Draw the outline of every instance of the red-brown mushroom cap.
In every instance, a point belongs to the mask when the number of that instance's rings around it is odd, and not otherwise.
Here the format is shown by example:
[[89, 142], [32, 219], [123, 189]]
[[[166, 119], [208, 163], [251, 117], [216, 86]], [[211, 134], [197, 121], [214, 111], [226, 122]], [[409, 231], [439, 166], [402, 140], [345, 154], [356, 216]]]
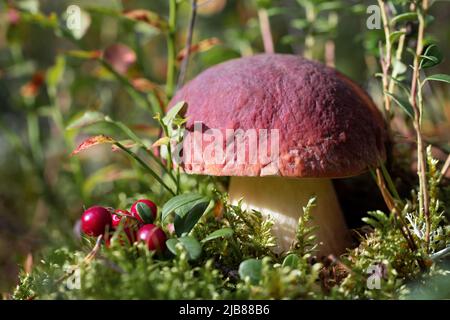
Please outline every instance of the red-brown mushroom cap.
[[[359, 86], [336, 70], [298, 56], [278, 54], [262, 54], [254, 56], [231, 60], [207, 69], [179, 90], [171, 102], [171, 106], [180, 101], [186, 101], [188, 105], [186, 116], [188, 120], [186, 126], [188, 135], [193, 135], [194, 123], [201, 122], [205, 128], [219, 129], [224, 132], [228, 129], [278, 129], [280, 139], [278, 170], [275, 175], [294, 177], [321, 177], [332, 178], [356, 175], [366, 170], [368, 166], [375, 166], [385, 158], [385, 126], [381, 115], [371, 99]], [[251, 163], [193, 163], [184, 159], [183, 166], [186, 172], [197, 174], [240, 176], [258, 176], [267, 175], [265, 168], [270, 164], [261, 162]], [[192, 146], [185, 143], [184, 149]]]

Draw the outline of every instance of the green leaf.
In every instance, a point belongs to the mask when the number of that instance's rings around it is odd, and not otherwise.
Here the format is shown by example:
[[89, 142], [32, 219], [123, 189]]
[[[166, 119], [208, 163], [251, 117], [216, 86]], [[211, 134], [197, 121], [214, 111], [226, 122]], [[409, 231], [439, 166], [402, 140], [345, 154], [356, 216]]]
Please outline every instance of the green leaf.
[[300, 258], [295, 254], [290, 254], [284, 258], [282, 265], [284, 267], [288, 267], [293, 269], [297, 269], [299, 266], [300, 262]]
[[178, 115], [183, 116], [185, 112], [187, 107], [187, 103], [183, 101], [182, 101], [180, 102], [179, 102], [169, 110], [166, 114], [162, 119], [162, 120], [165, 125], [169, 125], [175, 118]]
[[391, 33], [389, 37], [389, 40], [391, 44], [394, 44], [401, 36], [405, 34], [405, 31], [395, 31]]
[[151, 209], [148, 205], [142, 202], [138, 202], [136, 206], [136, 210], [138, 214], [141, 218], [146, 224], [153, 223], [154, 219], [155, 218]]
[[249, 279], [250, 282], [255, 285], [261, 280], [262, 276], [262, 263], [260, 260], [254, 259], [249, 259], [240, 263], [239, 270], [238, 269], [239, 275], [242, 280]]
[[201, 256], [202, 250], [201, 244], [198, 241], [198, 240], [191, 236], [184, 236], [186, 237], [174, 238], [170, 239], [166, 241], [167, 248], [175, 255], [179, 255], [179, 251], [177, 249], [177, 245], [180, 244], [186, 252], [189, 260], [195, 260]]
[[190, 210], [199, 203], [204, 202], [208, 202], [209, 200], [208, 198], [202, 195], [193, 193], [187, 193], [189, 194], [184, 194], [176, 196], [172, 198], [164, 205], [162, 209], [161, 220], [165, 221], [169, 214], [176, 211], [176, 213], [182, 217]]
[[104, 121], [105, 121], [105, 115], [99, 112], [95, 111], [87, 111], [80, 117], [69, 124], [66, 129], [73, 129], [85, 127], [90, 125]]
[[409, 90], [403, 81], [400, 75], [400, 77], [391, 77], [393, 76], [389, 77], [394, 81], [394, 83], [398, 85], [405, 93], [406, 94], [410, 93], [409, 92]]
[[391, 93], [387, 92], [384, 92], [393, 99], [407, 114], [409, 116], [412, 118], [414, 118], [414, 113], [412, 105], [405, 99], [399, 97]]
[[446, 74], [435, 74], [428, 77], [423, 81], [438, 81], [448, 83], [450, 84], [450, 75]]
[[418, 17], [416, 12], [407, 12], [396, 16], [391, 20], [391, 24], [393, 25], [401, 22], [412, 21], [416, 20], [417, 18]]
[[420, 68], [429, 68], [437, 65], [441, 63], [443, 59], [443, 57], [442, 53], [437, 46], [437, 45], [433, 44], [429, 46], [428, 46], [425, 51], [423, 55], [421, 55], [422, 59], [420, 63]]
[[225, 238], [230, 237], [233, 235], [234, 231], [230, 228], [222, 228], [211, 233], [202, 240], [200, 241], [203, 243], [219, 238]]
[[180, 214], [176, 213], [174, 221], [174, 225], [175, 231], [178, 236], [189, 233], [210, 206], [210, 202], [202, 202], [198, 203], [193, 207], [185, 214]]

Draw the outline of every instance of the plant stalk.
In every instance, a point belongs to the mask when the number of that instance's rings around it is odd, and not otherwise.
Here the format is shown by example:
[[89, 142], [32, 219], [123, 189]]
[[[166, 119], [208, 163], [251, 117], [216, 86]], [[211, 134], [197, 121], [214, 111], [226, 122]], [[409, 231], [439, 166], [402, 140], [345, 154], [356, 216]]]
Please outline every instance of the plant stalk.
[[261, 33], [262, 36], [265, 53], [269, 53], [272, 54], [275, 52], [274, 49], [273, 39], [271, 29], [269, 17], [267, 10], [268, 9], [262, 8], [258, 10], [258, 15]]
[[[378, 4], [381, 10], [381, 15], [383, 24], [383, 28], [385, 37], [385, 50], [384, 55], [380, 53], [380, 59], [382, 70], [383, 77], [382, 78], [383, 92], [387, 92], [389, 88], [389, 70], [391, 66], [392, 61], [391, 54], [392, 48], [390, 40], [390, 31], [389, 26], [385, 4], [384, 0], [378, 0]], [[384, 104], [385, 118], [388, 124], [390, 123], [391, 115], [391, 98], [386, 94], [384, 94]]]
[[428, 186], [426, 172], [426, 167], [425, 146], [422, 135], [421, 128], [422, 109], [421, 102], [421, 98], [417, 98], [417, 95], [421, 93], [418, 85], [420, 80], [420, 64], [423, 47], [425, 24], [424, 14], [428, 7], [428, 0], [423, 0], [422, 7], [418, 7], [417, 10], [419, 23], [417, 41], [416, 52], [414, 58], [412, 79], [411, 83], [410, 102], [414, 112], [414, 117], [413, 124], [416, 132], [417, 146], [417, 153], [419, 184], [420, 195], [419, 196], [419, 206], [420, 214], [424, 215], [426, 227], [425, 236], [426, 249], [428, 252], [430, 238], [431, 220], [429, 208], [429, 201]]
[[169, 0], [169, 21], [167, 39], [167, 51], [168, 57], [166, 82], [166, 94], [169, 100], [173, 96], [174, 92], [175, 83], [176, 63], [176, 46], [175, 48], [176, 40], [176, 21], [177, 5], [176, 0]]
[[177, 88], [179, 88], [183, 85], [186, 73], [188, 68], [191, 48], [194, 30], [196, 20], [197, 12], [197, 0], [192, 0], [191, 7], [191, 13], [188, 32], [186, 40], [185, 49], [186, 47], [186, 54], [181, 64], [179, 75], [178, 79]]

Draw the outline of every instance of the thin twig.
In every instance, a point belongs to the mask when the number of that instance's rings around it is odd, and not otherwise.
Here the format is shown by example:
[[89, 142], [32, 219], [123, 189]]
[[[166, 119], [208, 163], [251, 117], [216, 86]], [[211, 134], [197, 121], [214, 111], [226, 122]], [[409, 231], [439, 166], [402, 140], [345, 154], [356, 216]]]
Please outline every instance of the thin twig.
[[429, 208], [429, 198], [426, 173], [426, 165], [425, 148], [421, 130], [422, 109], [417, 100], [419, 76], [420, 76], [420, 66], [421, 56], [423, 49], [423, 44], [425, 25], [424, 13], [428, 7], [428, 0], [423, 0], [422, 4], [422, 8], [417, 8], [419, 23], [416, 51], [413, 66], [413, 72], [411, 84], [410, 100], [414, 113], [414, 119], [413, 124], [416, 132], [418, 165], [419, 186], [420, 190], [419, 201], [419, 207], [420, 213], [424, 215], [426, 226], [425, 238], [426, 248], [428, 250], [430, 239], [431, 220]]
[[[387, 187], [381, 170], [377, 167], [375, 179], [384, 199], [386, 204], [391, 212], [393, 213], [399, 224], [399, 229], [406, 241], [408, 245], [412, 252], [416, 252], [418, 248], [410, 231], [402, 215], [397, 203], [394, 200]], [[426, 270], [426, 265], [421, 257], [417, 257], [417, 261], [419, 266], [421, 270]]]
[[94, 247], [88, 255], [83, 259], [83, 263], [89, 263], [95, 258], [99, 251], [101, 247], [101, 243], [103, 239], [103, 235], [99, 235], [97, 238], [96, 243]]
[[[335, 67], [335, 37], [330, 37], [330, 38], [326, 40], [325, 45], [325, 53], [324, 51], [326, 65], [333, 68]], [[338, 14], [335, 12], [331, 12], [328, 16], [328, 25], [336, 27], [338, 23]]]
[[[308, 27], [308, 29], [305, 36], [304, 47], [305, 47], [304, 52], [304, 56], [309, 59], [315, 59], [314, 48], [316, 42], [314, 33]], [[314, 4], [309, 2], [306, 2], [304, 6], [305, 11], [306, 15], [306, 19], [308, 23], [308, 25], [312, 25], [314, 24], [317, 17], [316, 9], [314, 8]]]
[[169, 100], [174, 92], [175, 81], [176, 63], [176, 46], [175, 48], [176, 40], [176, 22], [177, 4], [177, 0], [169, 0], [169, 28], [167, 38], [167, 52], [168, 58], [166, 82], [166, 95]]
[[[380, 62], [381, 64], [383, 77], [382, 78], [383, 89], [384, 93], [386, 93], [389, 89], [389, 83], [388, 76], [389, 70], [391, 66], [391, 51], [392, 51], [390, 39], [390, 32], [387, 15], [386, 8], [384, 0], [378, 0], [378, 4], [381, 10], [381, 15], [383, 23], [383, 27], [385, 38], [385, 50], [384, 55], [380, 53]], [[386, 94], [384, 94], [385, 117], [388, 124], [390, 122], [391, 98]]]
[[188, 68], [189, 61], [192, 42], [195, 24], [196, 20], [197, 12], [197, 0], [192, 0], [191, 5], [191, 13], [188, 32], [186, 40], [185, 49], [186, 47], [186, 54], [183, 59], [181, 64], [179, 76], [178, 81], [177, 88], [179, 88], [183, 85], [185, 76]]
[[258, 15], [261, 33], [262, 36], [265, 53], [274, 53], [274, 47], [272, 35], [271, 30], [270, 22], [267, 10], [264, 8], [262, 8], [258, 10]]

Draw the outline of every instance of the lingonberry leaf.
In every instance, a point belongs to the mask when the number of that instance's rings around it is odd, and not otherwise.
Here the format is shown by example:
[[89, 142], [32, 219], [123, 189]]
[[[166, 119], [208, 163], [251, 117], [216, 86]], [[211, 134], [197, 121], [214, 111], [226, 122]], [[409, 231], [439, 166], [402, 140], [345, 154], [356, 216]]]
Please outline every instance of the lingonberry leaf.
[[142, 202], [138, 202], [136, 205], [136, 211], [137, 213], [145, 224], [148, 224], [153, 223], [154, 219], [153, 213], [151, 209], [146, 203]]
[[389, 36], [389, 40], [391, 44], [394, 44], [400, 37], [406, 33], [405, 31], [396, 31], [392, 32]]
[[193, 206], [190, 210], [185, 213], [181, 212], [180, 213], [176, 212], [174, 222], [174, 226], [176, 234], [180, 236], [184, 234], [188, 234], [196, 224], [202, 216], [208, 209], [212, 207], [211, 203], [214, 201], [209, 202], [205, 201], [202, 201]]
[[407, 114], [409, 116], [412, 118], [414, 117], [414, 113], [412, 105], [405, 99], [398, 97], [398, 96], [388, 92], [385, 93], [392, 98]]
[[97, 145], [102, 144], [111, 144], [115, 143], [115, 140], [110, 137], [103, 135], [97, 135], [99, 136], [94, 136], [87, 139], [80, 144], [71, 154], [71, 156], [75, 155], [82, 151]]
[[425, 81], [438, 81], [448, 83], [450, 83], [450, 75], [446, 74], [435, 74], [426, 78]]
[[219, 238], [225, 238], [230, 237], [233, 235], [234, 231], [230, 228], [222, 228], [211, 233], [203, 239], [200, 241], [203, 243]]
[[166, 241], [166, 245], [170, 252], [171, 252], [175, 255], [179, 255], [179, 250], [177, 249], [177, 245], [181, 243], [182, 248], [186, 251], [189, 260], [195, 260], [201, 256], [202, 250], [201, 244], [198, 241], [198, 240], [191, 236], [184, 236], [186, 237], [174, 238], [170, 239]]
[[391, 19], [391, 24], [394, 25], [401, 22], [412, 21], [416, 20], [417, 18], [417, 13], [415, 12], [407, 12], [398, 15]]
[[178, 115], [183, 116], [187, 108], [187, 106], [186, 102], [182, 101], [180, 102], [179, 102], [169, 110], [166, 114], [162, 119], [162, 121], [165, 125], [169, 125], [175, 118]]
[[261, 280], [262, 276], [262, 264], [261, 260], [253, 259], [249, 259], [240, 263], [239, 270], [238, 269], [240, 278], [244, 280], [248, 279], [252, 284], [256, 284]]
[[422, 60], [421, 60], [420, 64], [420, 68], [429, 68], [437, 65], [441, 63], [443, 59], [443, 54], [435, 44], [430, 44], [426, 49], [423, 55], [421, 55]]
[[197, 204], [203, 202], [209, 202], [208, 198], [202, 195], [194, 193], [189, 193], [185, 194], [179, 195], [172, 198], [164, 205], [162, 209], [161, 220], [164, 222], [171, 213], [175, 212], [182, 217]]

